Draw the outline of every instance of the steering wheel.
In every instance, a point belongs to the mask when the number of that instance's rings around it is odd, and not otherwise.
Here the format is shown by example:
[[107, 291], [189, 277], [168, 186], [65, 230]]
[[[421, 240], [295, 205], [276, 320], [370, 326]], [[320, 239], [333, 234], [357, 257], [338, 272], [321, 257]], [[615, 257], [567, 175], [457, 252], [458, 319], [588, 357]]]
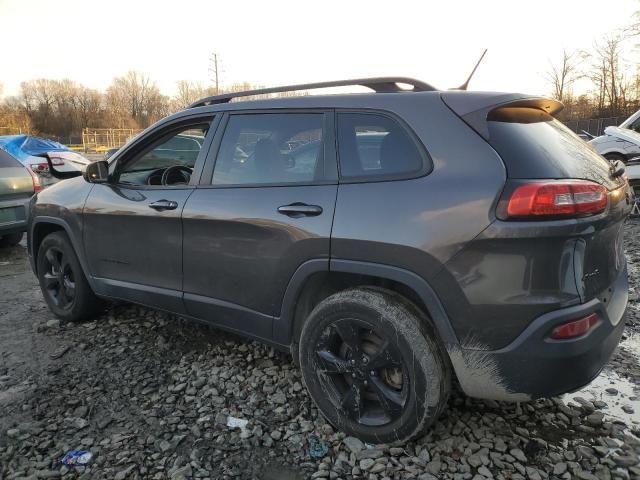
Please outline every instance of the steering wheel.
[[[164, 171], [161, 178], [161, 185], [168, 185], [187, 184], [189, 183], [192, 170], [191, 168], [181, 165], [177, 165], [166, 168]], [[170, 176], [175, 173], [178, 173], [182, 176], [183, 182], [175, 182], [169, 183]]]

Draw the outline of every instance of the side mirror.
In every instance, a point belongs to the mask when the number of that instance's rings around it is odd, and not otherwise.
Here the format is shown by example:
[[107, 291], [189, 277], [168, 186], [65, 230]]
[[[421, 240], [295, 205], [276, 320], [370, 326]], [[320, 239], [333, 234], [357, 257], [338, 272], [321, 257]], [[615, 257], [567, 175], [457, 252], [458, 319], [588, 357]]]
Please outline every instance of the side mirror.
[[83, 176], [86, 181], [90, 183], [107, 183], [109, 176], [109, 165], [107, 161], [101, 160], [103, 161], [96, 161], [87, 165], [85, 171], [83, 172]]

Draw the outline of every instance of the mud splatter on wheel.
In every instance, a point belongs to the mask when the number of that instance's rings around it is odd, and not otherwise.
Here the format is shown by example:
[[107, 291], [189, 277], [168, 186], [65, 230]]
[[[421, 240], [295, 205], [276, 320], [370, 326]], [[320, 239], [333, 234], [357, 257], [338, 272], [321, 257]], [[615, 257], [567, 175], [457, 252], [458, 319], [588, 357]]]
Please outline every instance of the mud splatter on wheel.
[[398, 440], [405, 441], [420, 435], [434, 422], [446, 404], [450, 386], [450, 372], [445, 352], [427, 318], [412, 304], [398, 294], [377, 289], [359, 288], [337, 293], [324, 300], [311, 313], [304, 326], [300, 341], [300, 362], [305, 383], [315, 403], [330, 422], [342, 430], [367, 442], [384, 443]]

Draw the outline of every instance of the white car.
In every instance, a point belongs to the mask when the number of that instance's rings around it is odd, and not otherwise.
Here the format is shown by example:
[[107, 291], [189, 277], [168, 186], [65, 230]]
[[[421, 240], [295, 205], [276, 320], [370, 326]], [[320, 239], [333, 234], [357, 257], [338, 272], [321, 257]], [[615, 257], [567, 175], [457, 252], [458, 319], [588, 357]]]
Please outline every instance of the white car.
[[612, 126], [605, 128], [604, 135], [594, 138], [588, 142], [596, 149], [596, 151], [610, 160], [620, 160], [626, 163], [632, 158], [640, 156], [640, 123], [640, 110], [628, 118], [618, 127]]
[[0, 148], [10, 154], [37, 175], [43, 188], [59, 181], [49, 173], [49, 165], [45, 156], [49, 157], [56, 170], [65, 173], [70, 173], [84, 170], [90, 161], [79, 153], [72, 151], [60, 143], [50, 140], [28, 135], [13, 135], [9, 136], [0, 136]]

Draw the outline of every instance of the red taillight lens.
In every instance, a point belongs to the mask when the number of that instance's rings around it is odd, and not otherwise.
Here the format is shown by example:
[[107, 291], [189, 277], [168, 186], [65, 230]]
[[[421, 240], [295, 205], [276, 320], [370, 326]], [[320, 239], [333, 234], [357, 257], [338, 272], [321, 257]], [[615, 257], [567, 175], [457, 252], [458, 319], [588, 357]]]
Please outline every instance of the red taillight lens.
[[[49, 170], [49, 165], [46, 161], [41, 163], [35, 164], [31, 164], [30, 166], [33, 171], [44, 172]], [[51, 160], [52, 165], [57, 166], [61, 166], [65, 165], [65, 163], [63, 159], [53, 157]]]
[[606, 209], [608, 202], [608, 191], [601, 185], [588, 181], [577, 180], [573, 181], [557, 181], [528, 183], [518, 186], [513, 192], [509, 198], [507, 206], [507, 217], [514, 218], [552, 216], [567, 216], [590, 215], [600, 213]]
[[594, 313], [586, 317], [577, 320], [571, 321], [554, 328], [550, 335], [551, 338], [559, 340], [565, 340], [579, 337], [585, 334], [598, 323], [598, 315]]
[[42, 191], [43, 188], [39, 178], [32, 170], [31, 168], [27, 168], [27, 170], [31, 176], [32, 178], [34, 193], [38, 193], [38, 192]]

